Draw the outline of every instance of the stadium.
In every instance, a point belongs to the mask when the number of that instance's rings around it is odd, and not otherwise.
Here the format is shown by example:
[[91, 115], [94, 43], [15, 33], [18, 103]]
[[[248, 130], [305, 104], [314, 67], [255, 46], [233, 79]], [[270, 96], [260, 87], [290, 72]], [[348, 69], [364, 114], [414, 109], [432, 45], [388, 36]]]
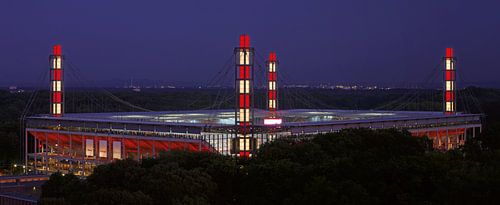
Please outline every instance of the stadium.
[[344, 110], [324, 109], [296, 109], [282, 110], [278, 109], [278, 90], [277, 79], [278, 62], [275, 53], [270, 53], [267, 63], [267, 107], [263, 109], [254, 107], [254, 52], [248, 35], [240, 35], [240, 46], [234, 48], [235, 86], [235, 109], [213, 110], [133, 112], [103, 113], [64, 113], [64, 91], [63, 58], [60, 44], [56, 45], [50, 59], [50, 114], [41, 114], [25, 117], [24, 144], [26, 166], [36, 172], [44, 173], [58, 171], [74, 173], [85, 176], [90, 174], [95, 166], [111, 162], [118, 159], [132, 158], [138, 160], [150, 157], [157, 157], [162, 151], [177, 150], [185, 150], [216, 153], [238, 157], [252, 157], [261, 145], [279, 138], [294, 138], [299, 139], [313, 134], [337, 132], [343, 129], [359, 128], [380, 129], [392, 128], [409, 131], [415, 137], [428, 136], [433, 142], [434, 148], [444, 150], [454, 149], [464, 144], [467, 138], [475, 137], [476, 133], [481, 132], [481, 114], [457, 113], [456, 104], [455, 59], [451, 48], [446, 49], [446, 55], [443, 59], [443, 112], [420, 111]]

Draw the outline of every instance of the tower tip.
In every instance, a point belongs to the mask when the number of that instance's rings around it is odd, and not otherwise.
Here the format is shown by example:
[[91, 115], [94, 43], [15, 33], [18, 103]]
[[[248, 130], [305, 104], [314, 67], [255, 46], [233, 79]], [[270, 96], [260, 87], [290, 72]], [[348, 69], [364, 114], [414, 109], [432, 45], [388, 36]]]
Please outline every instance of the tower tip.
[[250, 38], [248, 34], [241, 34], [240, 37], [240, 47], [246, 48], [250, 47]]
[[269, 61], [273, 61], [272, 62], [276, 61], [276, 52], [270, 52], [269, 57]]
[[453, 48], [446, 48], [446, 57], [448, 58], [452, 58], [453, 56]]
[[61, 55], [62, 53], [61, 49], [61, 45], [59, 44], [57, 44], [53, 46], [53, 55]]

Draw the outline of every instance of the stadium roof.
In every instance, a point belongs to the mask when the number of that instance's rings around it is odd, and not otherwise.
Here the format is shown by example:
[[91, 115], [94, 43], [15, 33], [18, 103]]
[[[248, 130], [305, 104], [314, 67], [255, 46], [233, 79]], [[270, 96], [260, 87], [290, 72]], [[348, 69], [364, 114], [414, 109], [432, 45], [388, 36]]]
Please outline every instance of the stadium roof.
[[[50, 119], [92, 121], [107, 122], [136, 122], [148, 124], [150, 123], [159, 124], [174, 124], [196, 126], [226, 126], [235, 124], [235, 110], [191, 110], [189, 111], [169, 111], [147, 112], [129, 112], [107, 113], [67, 113], [62, 117], [52, 117], [48, 115], [41, 115], [30, 117], [37, 119]], [[446, 115], [441, 112], [415, 111], [383, 111], [361, 110], [340, 110], [318, 109], [295, 109], [291, 110], [284, 110], [278, 111], [278, 116], [283, 119], [284, 125], [296, 126], [297, 125], [309, 125], [330, 123], [363, 122], [393, 120], [407, 120], [431, 118], [443, 118], [457, 116], [473, 116], [477, 114], [468, 114]], [[254, 116], [256, 125], [263, 125], [264, 119], [268, 117], [269, 113], [264, 110], [256, 110]]]

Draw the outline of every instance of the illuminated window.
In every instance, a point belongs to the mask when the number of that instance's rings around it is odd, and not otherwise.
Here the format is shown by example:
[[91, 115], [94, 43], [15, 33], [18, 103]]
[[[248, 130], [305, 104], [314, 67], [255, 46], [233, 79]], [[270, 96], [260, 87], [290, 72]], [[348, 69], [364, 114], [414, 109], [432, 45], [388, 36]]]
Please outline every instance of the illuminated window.
[[103, 140], [99, 140], [99, 157], [106, 158], [107, 158], [107, 141]]
[[250, 55], [249, 51], [241, 51], [239, 52], [240, 60], [240, 65], [249, 65], [250, 63]]
[[448, 112], [452, 112], [453, 110], [453, 102], [446, 102], [446, 106], [445, 110]]
[[240, 80], [240, 85], [239, 87], [240, 93], [250, 93], [250, 81], [248, 80]]
[[250, 139], [248, 138], [240, 138], [239, 141], [239, 150], [242, 151], [250, 150]]
[[275, 65], [275, 63], [274, 62], [270, 62], [269, 65], [269, 72], [276, 72]]
[[51, 106], [53, 106], [52, 109], [53, 114], [61, 114], [61, 104], [59, 103], [55, 103]]
[[452, 70], [452, 63], [451, 59], [446, 59], [446, 64], [445, 62], [446, 66], [446, 70]]
[[276, 88], [275, 89], [276, 83], [275, 81], [270, 81], [269, 84], [269, 90], [275, 90]]
[[242, 122], [248, 122], [250, 117], [249, 109], [239, 109], [239, 121]]
[[269, 108], [276, 108], [276, 101], [274, 100], [269, 100]]
[[113, 144], [113, 159], [121, 159], [121, 142], [119, 141], [114, 141]]
[[61, 81], [52, 81], [52, 91], [59, 92], [57, 91], [61, 91]]
[[449, 91], [453, 90], [454, 88], [453, 89], [453, 85], [452, 81], [446, 81], [446, 90]]
[[54, 57], [52, 60], [53, 69], [61, 69], [61, 58], [59, 57]]
[[245, 86], [245, 91], [246, 93], [250, 93], [250, 81], [249, 80], [245, 80], [245, 84], [246, 88]]
[[61, 57], [57, 57], [56, 60], [57, 64], [56, 62], [55, 69], [61, 69]]
[[93, 140], [91, 139], [86, 139], [85, 141], [85, 145], [86, 149], [85, 150], [86, 156], [93, 157], [94, 155], [94, 147]]

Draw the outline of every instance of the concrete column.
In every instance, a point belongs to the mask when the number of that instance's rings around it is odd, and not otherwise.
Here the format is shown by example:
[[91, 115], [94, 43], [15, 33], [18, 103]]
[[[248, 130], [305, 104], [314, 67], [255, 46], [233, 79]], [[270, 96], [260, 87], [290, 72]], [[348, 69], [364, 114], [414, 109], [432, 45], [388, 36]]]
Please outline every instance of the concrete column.
[[85, 175], [85, 168], [86, 160], [85, 162], [86, 153], [85, 146], [86, 142], [84, 137], [82, 133], [81, 135], [82, 143], [82, 175]]
[[24, 141], [25, 145], [25, 167], [28, 167], [28, 133], [27, 131], [23, 132], [25, 133], [25, 137]]
[[93, 137], [93, 143], [94, 147], [93, 147], [94, 163], [95, 164], [97, 163], [98, 155], [99, 155], [98, 148], [98, 143], [96, 139], [96, 135], [94, 132]]
[[124, 141], [123, 135], [121, 138], [121, 151], [120, 149], [121, 153], [121, 158], [124, 159], [126, 158], [125, 153], [126, 155]]
[[[62, 147], [60, 143], [60, 139], [59, 130], [57, 132], [57, 143], [56, 150], [56, 154], [64, 154], [64, 151], [59, 147]], [[61, 152], [58, 150], [62, 150]]]
[[108, 161], [112, 161], [113, 159], [113, 140], [114, 142], [113, 138], [108, 136], [107, 145], [107, 155]]
[[155, 146], [156, 142], [154, 139], [152, 142], [152, 157], [155, 158], [156, 158], [156, 153]]
[[450, 135], [448, 133], [448, 128], [446, 128], [446, 150], [449, 150], [451, 148], [449, 147], [450, 141]]
[[137, 144], [137, 160], [140, 160], [141, 159], [141, 155], [140, 157], [141, 154], [140, 151], [140, 142], [137, 136], [136, 140]]
[[69, 161], [71, 169], [73, 169], [73, 164], [72, 166], [73, 159], [74, 153], [73, 155], [72, 140], [72, 136], [70, 132], [69, 137], [69, 148], [70, 156], [71, 160]]
[[[37, 147], [38, 143], [37, 142], [36, 136], [34, 136], [34, 156], [33, 169], [36, 174], [37, 172]], [[27, 165], [26, 168], [28, 167]]]
[[44, 133], [45, 137], [45, 147], [46, 145], [44, 156], [45, 154], [45, 169], [44, 169], [47, 174], [48, 172], [48, 159], [49, 161], [48, 154], [48, 148], [49, 150], [48, 142], [48, 138], [47, 133]]
[[439, 131], [437, 131], [438, 133], [437, 134], [438, 144], [438, 148], [441, 148], [442, 142], [441, 136], [439, 135]]

